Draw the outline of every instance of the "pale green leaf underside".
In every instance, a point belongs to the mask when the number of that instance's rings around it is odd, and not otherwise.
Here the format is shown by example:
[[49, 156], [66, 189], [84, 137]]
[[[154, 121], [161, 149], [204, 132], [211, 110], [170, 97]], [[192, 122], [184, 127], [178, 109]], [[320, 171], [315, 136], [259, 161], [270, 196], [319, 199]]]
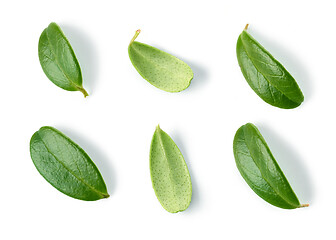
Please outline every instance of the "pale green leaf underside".
[[39, 172], [50, 184], [63, 193], [74, 198], [83, 200], [92, 201], [108, 197], [108, 195], [105, 183], [98, 169], [83, 149], [76, 144], [62, 133], [54, 128], [50, 127], [43, 127], [33, 134], [30, 143], [30, 151], [33, 162]]
[[190, 67], [186, 63], [175, 57], [169, 54], [151, 46], [135, 41], [130, 44], [128, 50], [129, 56], [132, 63], [141, 76], [154, 86], [162, 90], [169, 92], [179, 92], [186, 89], [190, 84], [190, 83], [193, 78], [193, 73]]
[[82, 86], [82, 76], [80, 67], [76, 57], [72, 48], [59, 26], [55, 23], [51, 23], [42, 33], [39, 40], [38, 50], [40, 63], [43, 70], [46, 75], [54, 84], [63, 89], [70, 91], [81, 91], [86, 96], [87, 94]]
[[248, 33], [244, 30], [239, 37], [237, 43], [237, 58], [242, 72], [246, 80], [250, 86], [256, 93], [256, 94], [266, 102], [276, 107], [288, 109], [298, 107], [303, 102], [304, 97], [298, 85], [294, 79], [286, 69], [263, 47]]
[[188, 169], [184, 159], [179, 149], [169, 135], [157, 127], [152, 139], [150, 151], [150, 169], [152, 184], [156, 195], [163, 208], [169, 212], [174, 213], [187, 209], [190, 203], [192, 194], [192, 185]]
[[278, 207], [288, 209], [292, 209], [300, 207], [300, 203], [287, 180], [277, 163], [272, 154], [264, 139], [256, 127], [253, 124], [249, 123], [239, 128], [234, 138], [233, 147], [236, 164], [238, 169], [245, 180], [255, 193], [271, 204]]

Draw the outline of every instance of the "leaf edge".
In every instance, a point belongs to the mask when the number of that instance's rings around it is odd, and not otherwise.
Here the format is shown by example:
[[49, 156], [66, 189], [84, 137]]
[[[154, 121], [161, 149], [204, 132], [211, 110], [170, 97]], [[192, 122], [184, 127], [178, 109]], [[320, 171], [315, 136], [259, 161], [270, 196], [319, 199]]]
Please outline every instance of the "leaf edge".
[[[49, 126], [43, 126], [37, 131], [33, 134], [30, 140], [30, 156], [33, 163], [36, 169], [43, 178], [51, 185], [57, 190], [67, 196], [78, 200], [86, 201], [90, 202], [91, 201], [95, 201], [107, 198], [111, 197], [109, 196], [107, 189], [106, 184], [98, 168], [92, 160], [84, 150], [76, 143], [63, 133], [57, 129], [53, 127]], [[80, 151], [90, 159], [91, 163], [96, 170], [105, 186], [106, 192], [106, 193], [101, 192], [95, 189], [91, 186], [89, 184], [82, 182], [90, 188], [94, 190], [93, 192], [97, 193], [98, 196], [101, 196], [101, 198], [93, 199], [85, 199], [77, 197], [70, 195], [58, 187], [53, 183], [48, 180], [40, 170], [35, 163], [32, 156], [32, 142], [35, 135], [39, 135], [39, 131], [44, 129], [48, 129], [53, 131], [65, 138], [65, 139], [70, 140], [70, 143], [76, 146], [78, 149]], [[38, 137], [40, 138], [42, 142], [42, 140], [41, 136]], [[77, 176], [73, 176], [76, 177], [77, 179]], [[73, 175], [71, 172], [70, 173]]]

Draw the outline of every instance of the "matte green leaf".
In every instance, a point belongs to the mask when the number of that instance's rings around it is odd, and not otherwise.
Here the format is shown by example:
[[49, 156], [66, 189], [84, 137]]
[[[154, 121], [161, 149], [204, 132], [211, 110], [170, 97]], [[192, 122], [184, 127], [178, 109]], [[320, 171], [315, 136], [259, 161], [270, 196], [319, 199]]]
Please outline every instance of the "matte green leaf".
[[234, 138], [233, 147], [234, 154], [237, 167], [242, 176], [255, 193], [269, 203], [275, 206], [286, 209], [293, 209], [306, 206], [306, 204], [300, 205], [300, 203], [283, 173], [278, 165], [264, 139], [256, 127], [253, 124], [249, 123], [239, 128]]
[[192, 192], [192, 185], [188, 169], [184, 159], [179, 149], [169, 135], [162, 130], [158, 125], [152, 139], [150, 153], [150, 168], [152, 184], [156, 195], [163, 208], [172, 213], [183, 211], [188, 208], [191, 200]]
[[295, 80], [285, 68], [262, 46], [247, 32], [247, 25], [244, 31], [240, 35], [237, 42], [237, 49], [236, 47], [238, 63], [246, 80], [255, 93], [266, 102], [272, 105], [280, 108], [289, 109], [297, 107], [303, 102], [304, 97], [298, 85]]
[[141, 76], [145, 79], [151, 84], [160, 89], [169, 92], [179, 92], [188, 88], [193, 77], [193, 73], [190, 67], [186, 63], [175, 57], [165, 52], [151, 46], [138, 42], [134, 41], [140, 33], [140, 30], [138, 30], [129, 45], [128, 50], [129, 56], [132, 63]]
[[44, 72], [49, 79], [56, 85], [61, 88], [70, 91], [81, 91], [84, 95], [84, 97], [89, 96], [85, 90], [82, 85], [82, 75], [80, 67], [76, 57], [72, 48], [69, 42], [60, 28], [56, 23], [51, 23], [42, 33], [39, 40], [38, 50], [40, 63]]
[[50, 184], [63, 193], [71, 197], [78, 199], [92, 201], [109, 197], [105, 183], [98, 169], [83, 149], [62, 133], [54, 128], [50, 127], [43, 127], [32, 135], [30, 143], [30, 149], [31, 157], [35, 166], [39, 172]]

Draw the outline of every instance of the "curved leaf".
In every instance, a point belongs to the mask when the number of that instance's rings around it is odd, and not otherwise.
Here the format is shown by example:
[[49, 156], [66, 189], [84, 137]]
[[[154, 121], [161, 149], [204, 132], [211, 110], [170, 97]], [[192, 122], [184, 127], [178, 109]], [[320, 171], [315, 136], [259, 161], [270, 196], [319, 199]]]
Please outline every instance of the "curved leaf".
[[161, 130], [158, 125], [152, 139], [150, 151], [150, 168], [152, 184], [156, 195], [163, 208], [169, 212], [174, 213], [187, 209], [190, 203], [192, 194], [192, 186], [188, 168], [180, 151], [177, 146], [167, 133]]
[[32, 137], [30, 143], [30, 151], [33, 162], [39, 172], [50, 184], [63, 193], [74, 198], [83, 200], [92, 201], [109, 197], [104, 181], [98, 169], [83, 149], [62, 133], [54, 128], [50, 127], [41, 127]]
[[264, 139], [256, 127], [253, 124], [249, 123], [239, 128], [234, 138], [233, 147], [234, 154], [237, 167], [242, 176], [255, 193], [269, 203], [275, 206], [286, 209], [292, 209], [307, 206], [306, 204], [300, 206], [300, 203], [283, 173], [278, 165]]
[[237, 49], [236, 47], [238, 63], [246, 80], [250, 86], [256, 93], [256, 94], [266, 102], [274, 106], [281, 108], [289, 109], [297, 107], [303, 102], [304, 97], [298, 85], [294, 79], [286, 69], [262, 46], [246, 31], [248, 24], [244, 30], [240, 35], [237, 42]]
[[56, 85], [61, 88], [70, 91], [81, 91], [84, 95], [84, 97], [89, 96], [85, 90], [82, 85], [82, 75], [80, 67], [76, 57], [72, 48], [59, 26], [55, 23], [51, 23], [42, 33], [39, 40], [38, 50], [40, 63], [44, 72], [49, 79]]
[[129, 45], [128, 50], [129, 56], [132, 63], [141, 76], [154, 86], [162, 90], [169, 92], [179, 92], [186, 89], [190, 84], [190, 83], [193, 78], [193, 73], [191, 69], [187, 64], [175, 57], [169, 54], [151, 46], [138, 42], [134, 41], [139, 34], [141, 30], [138, 30]]

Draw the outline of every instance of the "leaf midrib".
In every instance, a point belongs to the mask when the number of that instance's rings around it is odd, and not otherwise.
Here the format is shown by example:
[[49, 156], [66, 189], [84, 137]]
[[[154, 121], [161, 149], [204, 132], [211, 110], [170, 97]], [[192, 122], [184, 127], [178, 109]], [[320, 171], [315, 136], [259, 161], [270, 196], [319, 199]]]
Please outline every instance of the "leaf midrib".
[[[253, 61], [251, 56], [249, 54], [247, 50], [246, 49], [244, 42], [242, 38], [240, 38], [242, 43], [242, 45], [244, 49], [246, 54], [252, 63], [255, 68], [258, 72], [259, 73], [260, 73], [269, 84], [270, 85], [280, 92], [283, 95], [291, 101], [297, 104], [299, 103], [295, 101], [290, 98], [282, 91], [272, 84], [271, 83], [267, 78], [257, 67]], [[271, 91], [270, 88], [269, 90]], [[252, 38], [251, 40], [253, 40]], [[273, 94], [272, 95], [273, 97]]]
[[63, 162], [58, 159], [50, 150], [47, 146], [39, 132], [37, 132], [42, 142], [49, 154], [51, 154], [64, 168], [65, 169], [78, 180], [86, 186], [91, 190], [100, 195], [104, 198], [108, 195], [106, 194], [105, 194], [97, 190], [87, 183], [81, 178], [79, 177], [75, 174], [67, 167], [65, 166]]
[[[262, 177], [269, 186], [273, 189], [275, 193], [279, 195], [285, 202], [294, 207], [297, 208], [298, 206], [291, 204], [293, 203], [288, 202], [288, 199], [287, 199], [275, 189], [271, 183], [265, 178], [261, 170], [260, 169], [260, 168], [253, 157], [253, 155], [251, 153], [250, 147], [247, 142], [246, 140], [243, 142], [245, 142], [250, 154], [250, 156], [253, 161], [259, 170], [260, 173]], [[243, 130], [244, 135], [244, 139], [247, 139], [246, 138], [245, 130]]]
[[[171, 69], [162, 65], [160, 65], [154, 61], [147, 57], [143, 54], [136, 48], [131, 46], [129, 47], [132, 47], [134, 51], [140, 55], [141, 57], [145, 59], [153, 65], [170, 73], [171, 74], [177, 75], [175, 74], [174, 73], [174, 72], [170, 70]], [[176, 62], [182, 61], [181, 60], [173, 56], [172, 55], [160, 50], [148, 45], [148, 46], [153, 48], [161, 53], [167, 54], [171, 59], [178, 60], [180, 60]], [[144, 43], [140, 43], [138, 44], [142, 44]]]
[[[173, 182], [171, 174], [172, 172], [168, 159], [165, 148], [164, 147], [163, 142], [161, 137], [161, 133], [162, 132], [158, 131], [158, 136], [161, 148], [163, 152], [163, 154], [166, 160], [168, 166], [169, 172], [169, 178], [171, 183], [175, 182], [174, 181]], [[176, 189], [175, 184], [172, 184], [172, 186], [174, 194], [174, 198], [176, 201], [177, 197], [177, 193]], [[181, 207], [179, 203], [178, 202], [179, 210], [180, 208]]]
[[[67, 80], [69, 81], [70, 85], [77, 89], [78, 91], [81, 86], [78, 86], [74, 83], [73, 82], [69, 76], [62, 70], [64, 69], [62, 69], [57, 57], [49, 38], [48, 29], [46, 29], [46, 34], [48, 42], [49, 47], [50, 45], [50, 50], [53, 55], [54, 55], [54, 59], [59, 69]], [[65, 40], [67, 39], [64, 39], [67, 43], [69, 43]], [[62, 32], [61, 34], [63, 35]]]

